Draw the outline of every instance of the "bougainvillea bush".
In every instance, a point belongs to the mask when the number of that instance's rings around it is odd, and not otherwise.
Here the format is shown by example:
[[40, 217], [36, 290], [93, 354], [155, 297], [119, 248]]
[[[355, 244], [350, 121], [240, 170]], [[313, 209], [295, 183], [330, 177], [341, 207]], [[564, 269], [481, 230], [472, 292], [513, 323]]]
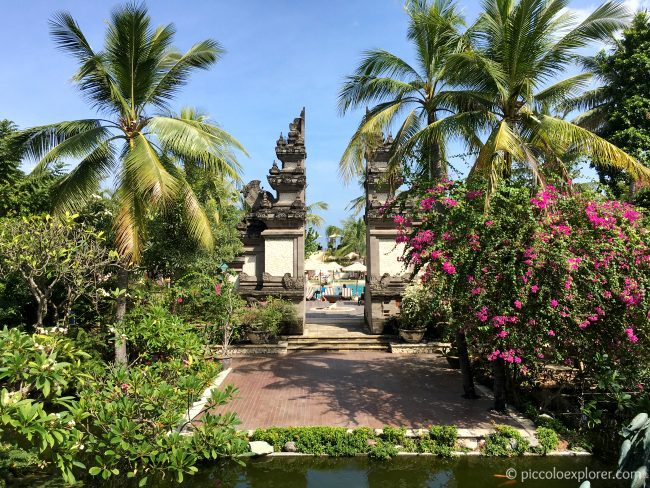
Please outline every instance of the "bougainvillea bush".
[[474, 353], [490, 362], [505, 362], [524, 375], [532, 375], [539, 366], [549, 362], [574, 366], [583, 376], [597, 381], [614, 370], [617, 383], [629, 389], [642, 389], [647, 372], [648, 334], [650, 307], [650, 239], [643, 214], [629, 204], [604, 199], [592, 191], [560, 192], [550, 185], [534, 194], [528, 188], [503, 187], [486, 203], [482, 191], [469, 188], [460, 183], [444, 182], [420, 192], [413, 208], [394, 218], [401, 232], [397, 240], [406, 244], [404, 260], [420, 272], [422, 281], [429, 285], [434, 302], [440, 293], [451, 299], [455, 324], [464, 328]]

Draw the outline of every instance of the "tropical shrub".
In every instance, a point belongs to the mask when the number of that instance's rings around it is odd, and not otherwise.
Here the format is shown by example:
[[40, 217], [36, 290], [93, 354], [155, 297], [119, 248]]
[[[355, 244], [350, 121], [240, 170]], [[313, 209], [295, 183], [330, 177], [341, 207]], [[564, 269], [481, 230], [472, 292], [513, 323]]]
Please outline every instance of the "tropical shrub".
[[430, 294], [426, 288], [420, 284], [414, 284], [407, 287], [402, 297], [399, 320], [400, 327], [408, 330], [425, 329], [430, 322], [434, 320], [435, 311], [430, 298]]
[[[214, 414], [209, 411], [227, 402], [235, 393], [234, 388], [213, 391], [204, 408], [201, 424], [190, 437], [179, 433], [187, 421], [185, 414], [219, 372], [218, 364], [203, 361], [186, 352], [192, 348], [177, 345], [151, 364], [134, 362], [129, 368], [109, 366], [80, 350], [71, 339], [58, 336], [29, 335], [16, 329], [0, 330], [0, 424], [0, 466], [12, 459], [19, 459], [23, 465], [37, 464], [43, 469], [56, 469], [62, 474], [65, 481], [71, 483], [78, 477], [97, 476], [102, 480], [136, 478], [141, 484], [171, 476], [180, 483], [185, 475], [194, 473], [198, 462], [226, 456], [237, 456], [247, 452], [247, 442], [234, 430], [239, 421], [234, 413]], [[151, 344], [155, 352], [161, 348], [148, 339], [149, 327], [139, 345]]]
[[401, 230], [398, 241], [406, 243], [405, 262], [421, 273], [422, 281], [436, 301], [443, 294], [452, 300], [453, 320], [469, 335], [471, 349], [486, 361], [512, 365], [524, 378], [549, 362], [575, 366], [585, 376], [611, 384], [614, 379], [624, 389], [638, 389], [648, 374], [644, 359], [648, 350], [648, 315], [650, 311], [650, 238], [642, 214], [629, 204], [604, 199], [593, 192], [562, 192], [549, 185], [535, 194], [524, 188], [501, 187], [487, 205], [482, 192], [450, 181], [420, 192], [415, 211], [394, 217]]
[[181, 318], [158, 305], [150, 305], [137, 308], [130, 312], [125, 320], [116, 326], [120, 332], [126, 336], [130, 358], [142, 362], [150, 362], [156, 360], [167, 360], [173, 358], [181, 358], [187, 360], [203, 357], [204, 346], [199, 335], [195, 329]]
[[523, 455], [527, 451], [529, 444], [527, 440], [514, 427], [503, 425], [496, 425], [495, 432], [486, 436], [484, 445], [482, 451], [485, 456], [508, 457]]
[[50, 313], [52, 325], [58, 325], [66, 322], [78, 300], [85, 298], [96, 305], [108, 293], [102, 287], [116, 268], [118, 261], [117, 253], [106, 248], [104, 235], [85, 225], [76, 222], [77, 215], [66, 214], [57, 218], [46, 215], [0, 220], [0, 272], [5, 276], [12, 276], [20, 279], [29, 290], [37, 306], [36, 325], [41, 328]]
[[244, 311], [245, 302], [236, 291], [233, 283], [228, 279], [230, 275], [225, 272], [211, 274], [200, 272], [192, 272], [184, 276], [174, 284], [174, 312], [190, 323], [200, 325], [204, 341], [210, 345], [220, 344], [226, 351], [231, 341], [239, 339], [243, 336], [242, 323], [242, 315]]

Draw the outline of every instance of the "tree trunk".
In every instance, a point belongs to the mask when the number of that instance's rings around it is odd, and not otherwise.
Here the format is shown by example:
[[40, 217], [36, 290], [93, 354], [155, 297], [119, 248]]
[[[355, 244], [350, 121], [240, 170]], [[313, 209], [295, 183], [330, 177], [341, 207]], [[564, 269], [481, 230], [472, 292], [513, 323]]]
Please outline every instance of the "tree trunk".
[[467, 347], [466, 336], [462, 328], [458, 328], [456, 334], [456, 343], [458, 351], [461, 373], [462, 373], [463, 393], [463, 398], [470, 399], [475, 399], [479, 398], [475, 390], [472, 370]]
[[[118, 288], [124, 292], [117, 297], [115, 320], [116, 318], [116, 325], [123, 321], [126, 312], [127, 300], [126, 291], [128, 287], [128, 269], [125, 267], [120, 267], [118, 271]], [[126, 342], [122, 337], [120, 332], [116, 328], [115, 341], [115, 363], [125, 365], [128, 359], [127, 355]]]
[[504, 360], [502, 358], [498, 358], [493, 362], [494, 382], [494, 386], [493, 390], [494, 394], [494, 410], [501, 412], [506, 412], [506, 369]]
[[[429, 177], [434, 181], [439, 181], [448, 178], [447, 163], [442, 160], [442, 154], [441, 146], [438, 142], [432, 141], [431, 143], [429, 159], [429, 169], [428, 167]], [[435, 114], [429, 114], [427, 118], [427, 123], [429, 125], [437, 121]]]

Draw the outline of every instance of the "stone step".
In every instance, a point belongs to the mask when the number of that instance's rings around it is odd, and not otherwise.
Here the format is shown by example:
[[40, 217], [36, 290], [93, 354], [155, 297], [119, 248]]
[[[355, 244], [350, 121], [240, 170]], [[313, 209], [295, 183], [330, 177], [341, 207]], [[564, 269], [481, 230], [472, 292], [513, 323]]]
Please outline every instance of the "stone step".
[[387, 346], [392, 341], [386, 340], [361, 339], [357, 340], [329, 339], [316, 339], [312, 340], [288, 341], [288, 347], [297, 346], [324, 345], [328, 345], [334, 347], [342, 345], [383, 345]]
[[388, 351], [389, 347], [388, 344], [351, 344], [340, 343], [336, 344], [288, 344], [288, 351], [296, 352], [297, 351], [310, 351], [314, 350], [323, 351], [333, 351], [356, 350], [369, 350]]

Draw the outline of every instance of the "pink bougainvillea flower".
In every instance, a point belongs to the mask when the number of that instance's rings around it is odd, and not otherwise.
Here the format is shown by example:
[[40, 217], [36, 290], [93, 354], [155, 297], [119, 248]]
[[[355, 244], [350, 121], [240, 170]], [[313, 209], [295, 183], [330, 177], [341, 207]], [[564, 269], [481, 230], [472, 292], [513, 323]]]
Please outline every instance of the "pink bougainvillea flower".
[[518, 300], [515, 300], [514, 303], [515, 308], [520, 309], [522, 308], [522, 302]]
[[550, 304], [552, 308], [557, 308], [559, 304], [559, 302], [555, 299], [551, 299]]
[[531, 292], [533, 293], [537, 293], [539, 289], [539, 286], [535, 284], [531, 286]]
[[442, 267], [445, 272], [450, 275], [452, 275], [456, 273], [456, 269], [455, 266], [448, 261], [444, 261], [446, 262], [443, 262]]
[[220, 283], [215, 283], [214, 285], [215, 293], [218, 297], [221, 293], [221, 288], [222, 288]]
[[554, 330], [549, 330], [548, 333], [549, 336], [554, 337], [556, 335]]

